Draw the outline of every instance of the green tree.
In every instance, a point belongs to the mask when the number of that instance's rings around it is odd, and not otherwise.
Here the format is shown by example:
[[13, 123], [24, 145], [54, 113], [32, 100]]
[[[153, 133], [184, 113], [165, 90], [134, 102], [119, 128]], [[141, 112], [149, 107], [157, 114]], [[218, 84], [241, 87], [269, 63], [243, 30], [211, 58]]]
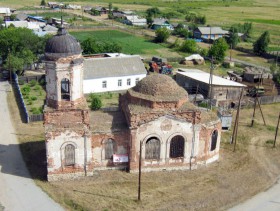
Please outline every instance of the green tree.
[[[7, 28], [0, 30], [0, 55], [4, 61], [4, 65], [7, 69], [10, 65], [13, 71], [17, 71], [21, 74], [25, 67], [32, 64], [38, 60], [37, 55], [43, 53], [48, 36], [41, 38], [34, 34], [31, 30], [24, 28], [18, 28], [10, 27], [12, 28]], [[8, 54], [9, 56], [10, 61], [8, 61]]]
[[10, 53], [4, 65], [4, 68], [8, 70], [9, 70], [13, 71], [11, 72], [22, 71], [24, 67], [24, 59], [23, 59], [11, 54]]
[[148, 27], [149, 26], [151, 26], [153, 22], [152, 16], [151, 15], [147, 15], [146, 18]]
[[267, 52], [269, 43], [270, 43], [270, 35], [268, 31], [265, 31], [253, 44], [253, 49], [254, 53], [258, 55], [262, 55]]
[[99, 110], [102, 106], [102, 102], [99, 96], [95, 95], [91, 95], [91, 104], [90, 106], [91, 110]]
[[230, 47], [231, 46], [233, 48], [235, 48], [239, 42], [240, 41], [238, 35], [238, 34], [234, 28], [232, 28], [229, 30], [229, 34], [227, 38], [226, 36], [226, 40]]
[[41, 0], [40, 6], [46, 6], [46, 4], [45, 0]]
[[156, 36], [155, 38], [155, 42], [162, 43], [162, 42], [166, 42], [166, 41], [169, 37], [170, 36], [170, 32], [167, 28], [163, 27], [164, 28], [160, 28], [155, 31]]
[[156, 7], [152, 7], [154, 8], [150, 8], [146, 10], [147, 15], [155, 18], [156, 17], [160, 14], [161, 14], [161, 11]]
[[187, 40], [181, 45], [180, 50], [183, 52], [189, 53], [193, 53], [197, 52], [197, 45], [195, 41], [193, 40]]
[[225, 39], [223, 38], [218, 38], [220, 39], [215, 40], [213, 44], [210, 49], [209, 48], [208, 55], [209, 57], [213, 57], [216, 61], [221, 62], [223, 62], [226, 55], [226, 52], [228, 48], [228, 45]]

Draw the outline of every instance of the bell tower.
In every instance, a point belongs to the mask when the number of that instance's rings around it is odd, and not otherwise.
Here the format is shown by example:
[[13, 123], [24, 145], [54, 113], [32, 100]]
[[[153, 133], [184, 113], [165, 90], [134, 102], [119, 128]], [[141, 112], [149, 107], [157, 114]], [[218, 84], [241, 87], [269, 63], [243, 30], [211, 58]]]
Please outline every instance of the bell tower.
[[81, 54], [82, 51], [80, 45], [75, 38], [68, 34], [64, 28], [60, 28], [57, 34], [47, 42], [45, 51], [46, 65], [46, 78], [47, 86], [46, 84], [47, 97], [46, 102], [48, 106], [54, 108], [58, 109], [71, 108], [79, 107], [80, 104], [84, 103], [83, 90], [83, 58]]
[[45, 51], [46, 83], [46, 93], [47, 91], [46, 104], [44, 110], [44, 118], [45, 136], [47, 152], [47, 157], [48, 181], [57, 180], [61, 178], [75, 177], [81, 175], [87, 175], [91, 174], [91, 168], [89, 164], [92, 158], [91, 147], [91, 137], [89, 121], [90, 118], [88, 106], [83, 94], [83, 58], [80, 44], [73, 36], [69, 35], [65, 29], [61, 27], [56, 35], [49, 39], [46, 44]]

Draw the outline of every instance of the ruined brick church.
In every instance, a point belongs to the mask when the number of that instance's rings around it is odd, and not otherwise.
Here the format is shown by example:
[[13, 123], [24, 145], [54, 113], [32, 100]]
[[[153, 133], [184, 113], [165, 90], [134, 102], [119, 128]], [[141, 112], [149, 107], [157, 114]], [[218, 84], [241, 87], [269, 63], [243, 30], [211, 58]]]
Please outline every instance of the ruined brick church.
[[[219, 158], [219, 154], [221, 131], [221, 124], [216, 114], [208, 111], [202, 111], [189, 102], [187, 92], [176, 83], [171, 77], [158, 74], [148, 76], [140, 81], [137, 85], [119, 96], [119, 110], [110, 112], [100, 111], [90, 111], [83, 93], [83, 60], [82, 52], [79, 42], [61, 27], [57, 34], [47, 41], [45, 50], [46, 70], [46, 88], [47, 94], [44, 115], [45, 137], [47, 153], [47, 168], [49, 181], [61, 179], [73, 178], [79, 176], [92, 175], [94, 171], [112, 169], [124, 169], [130, 172], [137, 172], [140, 160], [143, 171], [173, 170], [194, 168], [215, 161]], [[142, 156], [140, 157], [140, 147]]]

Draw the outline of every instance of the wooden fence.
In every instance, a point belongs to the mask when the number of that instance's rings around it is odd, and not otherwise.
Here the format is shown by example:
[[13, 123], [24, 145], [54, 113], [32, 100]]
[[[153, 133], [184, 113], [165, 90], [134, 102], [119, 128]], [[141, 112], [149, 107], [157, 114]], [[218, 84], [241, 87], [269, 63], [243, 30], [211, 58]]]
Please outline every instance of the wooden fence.
[[35, 76], [20, 76], [18, 79], [18, 81], [21, 81], [25, 83], [29, 83], [30, 81], [34, 80], [38, 82], [38, 81], [45, 80], [45, 75], [37, 75]]

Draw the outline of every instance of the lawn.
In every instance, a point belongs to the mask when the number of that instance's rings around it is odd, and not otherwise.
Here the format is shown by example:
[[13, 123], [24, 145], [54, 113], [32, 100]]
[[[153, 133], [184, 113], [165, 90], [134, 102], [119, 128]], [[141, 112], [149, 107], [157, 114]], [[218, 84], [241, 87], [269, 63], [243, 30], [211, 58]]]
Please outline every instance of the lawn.
[[113, 42], [118, 43], [121, 47], [122, 45], [122, 53], [129, 54], [157, 54], [157, 50], [164, 48], [164, 47], [151, 41], [144, 38], [132, 35], [128, 33], [123, 32], [114, 30], [101, 30], [97, 31], [83, 31], [75, 32], [73, 31], [69, 33], [74, 36], [79, 40], [82, 41], [86, 39], [91, 37], [97, 39], [97, 40]]

